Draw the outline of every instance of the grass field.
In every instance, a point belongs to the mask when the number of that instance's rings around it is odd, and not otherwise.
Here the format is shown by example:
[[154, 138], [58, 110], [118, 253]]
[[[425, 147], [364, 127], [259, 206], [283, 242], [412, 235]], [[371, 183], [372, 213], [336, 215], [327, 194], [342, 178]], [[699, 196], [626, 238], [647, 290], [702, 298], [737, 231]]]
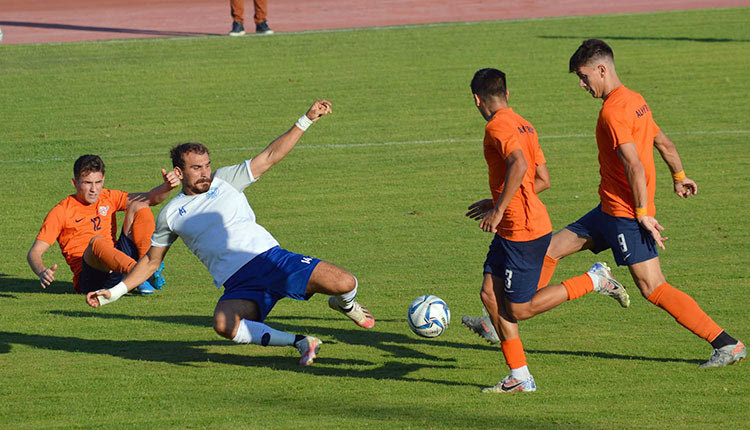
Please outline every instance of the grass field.
[[[710, 348], [632, 290], [633, 306], [623, 311], [612, 300], [593, 294], [521, 323], [522, 336], [539, 391], [525, 395], [482, 395], [479, 390], [508, 374], [498, 347], [487, 346], [460, 325], [461, 314], [480, 315], [481, 266], [490, 238], [462, 215], [469, 204], [489, 195], [481, 146], [484, 122], [472, 104], [468, 83], [477, 68], [492, 66], [508, 72], [511, 106], [537, 126], [554, 185], [542, 195], [557, 230], [595, 206], [598, 177], [593, 131], [600, 103], [578, 88], [576, 77], [567, 73], [567, 59], [585, 37], [602, 37], [614, 47], [620, 78], [647, 98], [659, 124], [677, 143], [688, 174], [699, 183], [699, 195], [686, 202], [673, 196], [667, 167], [658, 166], [657, 216], [670, 238], [661, 260], [669, 281], [689, 293], [722, 327], [747, 342], [750, 338], [748, 245], [749, 133], [750, 8], [426, 26], [237, 38], [154, 39], [0, 47], [0, 165], [6, 175], [0, 188], [0, 428], [84, 427], [89, 428], [567, 428], [574, 429], [747, 427], [750, 390], [747, 364], [712, 370], [696, 369], [710, 355]], [[91, 309], [72, 291], [71, 272], [63, 266], [54, 286], [43, 292], [24, 258], [47, 211], [71, 191], [72, 161], [83, 153], [99, 153], [108, 165], [106, 187], [142, 192], [158, 184], [170, 145], [197, 140], [210, 146], [215, 167], [249, 158], [291, 125], [316, 97], [332, 100], [335, 113], [315, 124], [288, 158], [247, 190], [259, 221], [288, 249], [325, 259], [351, 270], [360, 279], [360, 299], [378, 319], [374, 331], [364, 331], [327, 309], [324, 297], [279, 303], [266, 322], [277, 328], [319, 336], [325, 343], [314, 366], [300, 369], [293, 349], [240, 346], [216, 336], [211, 327], [211, 314], [219, 295], [206, 270], [179, 241], [166, 257], [168, 286], [150, 298], [129, 296], [100, 310]], [[451, 307], [454, 322], [442, 337], [426, 341], [411, 334], [404, 318], [409, 301], [425, 292], [441, 296]], [[583, 272], [597, 257], [584, 252], [560, 263], [554, 281]], [[45, 256], [46, 264], [65, 264], [56, 245]], [[625, 268], [614, 273], [632, 286]], [[611, 253], [599, 256], [613, 265]]]

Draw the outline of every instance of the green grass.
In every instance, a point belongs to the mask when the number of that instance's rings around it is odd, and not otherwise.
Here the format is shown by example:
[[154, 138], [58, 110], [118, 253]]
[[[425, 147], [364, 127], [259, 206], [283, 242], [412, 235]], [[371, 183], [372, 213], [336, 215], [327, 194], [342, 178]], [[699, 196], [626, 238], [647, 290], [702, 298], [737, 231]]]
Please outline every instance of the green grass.
[[[706, 371], [695, 369], [711, 349], [634, 292], [632, 308], [622, 311], [610, 300], [593, 294], [522, 323], [522, 336], [539, 390], [531, 395], [489, 396], [478, 393], [508, 373], [498, 348], [486, 345], [460, 326], [461, 314], [480, 314], [481, 266], [490, 238], [462, 215], [469, 204], [488, 195], [481, 143], [483, 121], [473, 106], [468, 84], [478, 67], [499, 67], [508, 73], [512, 106], [539, 129], [554, 186], [542, 195], [557, 230], [595, 205], [598, 178], [593, 131], [600, 103], [578, 88], [575, 76], [567, 73], [567, 59], [585, 37], [602, 37], [614, 46], [620, 78], [647, 98], [659, 124], [677, 143], [687, 171], [699, 184], [699, 196], [684, 202], [673, 196], [666, 166], [658, 166], [657, 214], [670, 239], [661, 260], [669, 281], [692, 295], [718, 323], [740, 339], [750, 339], [747, 251], [750, 235], [747, 225], [750, 157], [747, 71], [750, 67], [750, 8], [462, 24], [238, 38], [155, 39], [0, 47], [0, 165], [4, 171], [0, 197], [0, 428], [82, 427], [295, 428], [699, 428], [745, 424], [750, 393], [746, 365]], [[248, 158], [288, 127], [319, 96], [333, 101], [334, 114], [315, 124], [292, 153], [247, 192], [260, 222], [288, 249], [316, 256], [350, 269], [360, 280], [360, 298], [379, 320], [373, 331], [360, 330], [326, 308], [325, 297], [279, 303], [266, 322], [279, 329], [317, 335], [326, 342], [314, 366], [299, 368], [293, 349], [239, 346], [216, 336], [211, 327], [212, 309], [221, 292], [213, 288], [207, 271], [179, 241], [166, 257], [168, 286], [152, 298], [126, 297], [106, 308], [93, 311], [72, 289], [69, 269], [58, 270], [58, 284], [42, 292], [24, 258], [47, 211], [71, 191], [72, 162], [83, 153], [101, 153], [108, 167], [106, 186], [141, 192], [157, 184], [171, 145], [198, 140], [210, 146], [215, 167]], [[441, 338], [423, 341], [410, 333], [404, 317], [409, 301], [425, 292], [441, 296], [452, 307], [453, 325]], [[583, 272], [596, 257], [583, 252], [560, 263], [555, 281]], [[65, 264], [56, 245], [45, 255], [46, 264]], [[617, 268], [616, 275], [629, 281], [626, 269]]]

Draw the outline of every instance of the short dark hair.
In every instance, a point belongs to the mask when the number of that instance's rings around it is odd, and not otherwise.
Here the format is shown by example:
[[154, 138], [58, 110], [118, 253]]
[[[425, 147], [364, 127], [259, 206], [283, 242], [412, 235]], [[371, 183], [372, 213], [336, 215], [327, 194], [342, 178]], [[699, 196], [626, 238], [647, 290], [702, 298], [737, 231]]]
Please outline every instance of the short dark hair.
[[609, 45], [603, 41], [598, 39], [588, 39], [581, 44], [575, 53], [571, 56], [569, 64], [569, 72], [574, 73], [582, 66], [584, 66], [594, 59], [607, 58], [613, 61], [614, 57], [613, 51]]
[[79, 157], [74, 163], [73, 169], [74, 171], [74, 177], [77, 181], [83, 175], [94, 172], [101, 172], [103, 176], [105, 172], [105, 166], [103, 160], [97, 155], [87, 154]]
[[490, 68], [479, 69], [475, 74], [471, 82], [471, 90], [473, 94], [477, 94], [480, 98], [485, 99], [492, 96], [498, 96], [506, 100], [507, 87], [506, 82], [506, 74], [498, 69]]
[[170, 150], [170, 154], [173, 166], [174, 167], [179, 167], [183, 170], [185, 168], [183, 155], [192, 152], [198, 154], [209, 154], [208, 148], [204, 145], [200, 143], [194, 142], [189, 142], [178, 145], [174, 147]]

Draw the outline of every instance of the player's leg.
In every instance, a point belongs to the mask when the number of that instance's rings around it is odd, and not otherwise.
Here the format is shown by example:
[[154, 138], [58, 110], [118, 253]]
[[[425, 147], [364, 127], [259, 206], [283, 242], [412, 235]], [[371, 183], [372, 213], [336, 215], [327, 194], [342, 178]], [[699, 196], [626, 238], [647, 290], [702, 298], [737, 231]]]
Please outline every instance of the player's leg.
[[221, 336], [241, 344], [255, 344], [263, 346], [294, 346], [301, 353], [300, 365], [307, 365], [312, 364], [322, 343], [319, 339], [311, 336], [297, 335], [274, 329], [262, 322], [265, 313], [254, 300], [242, 299], [222, 299], [216, 306], [213, 319], [215, 331]]
[[535, 264], [536, 272], [527, 277], [523, 262], [517, 258], [525, 254], [538, 254], [531, 257], [541, 261], [549, 241], [549, 234], [532, 249], [535, 245], [508, 241], [498, 236], [494, 237], [484, 265], [484, 278], [481, 297], [501, 341], [501, 350], [511, 373], [494, 386], [485, 388], [482, 392], [498, 392], [535, 391], [536, 387], [533, 377], [529, 371], [517, 323], [510, 311], [511, 304], [527, 301], [534, 294], [541, 264]]
[[540, 277], [538, 285], [539, 289], [549, 285], [559, 260], [583, 250], [594, 248], [595, 244], [593, 238], [582, 232], [577, 233], [571, 230], [576, 223], [574, 223], [569, 226], [560, 230], [552, 235], [544, 260], [543, 268]]
[[[133, 258], [137, 260], [147, 253], [151, 245], [151, 238], [155, 230], [155, 220], [147, 201], [132, 199], [128, 201], [122, 226], [122, 232], [116, 247], [121, 249]], [[167, 283], [162, 273], [164, 269], [164, 263], [162, 263], [156, 271], [138, 290], [143, 293], [152, 288], [161, 289]]]
[[647, 260], [628, 266], [634, 280], [644, 297], [650, 302], [666, 311], [680, 324], [696, 335], [708, 341], [714, 349], [712, 356], [707, 362], [703, 363], [700, 367], [720, 367], [740, 361], [746, 356], [746, 350], [744, 344], [728, 334], [705, 313], [693, 298], [668, 283], [662, 273], [658, 256]]
[[328, 301], [329, 307], [345, 315], [354, 321], [359, 326], [367, 329], [374, 327], [375, 321], [370, 312], [355, 300], [358, 288], [358, 281], [354, 275], [347, 271], [330, 263], [321, 260], [314, 269], [308, 282], [306, 293], [310, 295], [318, 293], [326, 294], [331, 296]]
[[147, 201], [137, 200], [129, 200], [127, 206], [121, 229], [123, 233], [134, 242], [137, 250], [138, 258], [142, 257], [149, 249], [151, 245], [151, 238], [155, 229], [155, 220]]
[[[122, 233], [115, 246], [103, 236], [96, 236], [91, 239], [82, 257], [82, 269], [78, 287], [81, 292], [89, 292], [104, 288], [111, 288], [121, 281], [124, 275], [130, 271], [136, 264], [137, 253], [134, 243]], [[146, 281], [133, 291], [142, 294], [153, 294], [154, 290], [150, 283]]]
[[[543, 288], [548, 286], [559, 260], [569, 255], [588, 249], [596, 253], [608, 247], [595, 231], [597, 214], [595, 209], [572, 224], [552, 235], [544, 257], [543, 263], [537, 286], [540, 293]], [[519, 309], [518, 313], [523, 312], [525, 319], [550, 309], [569, 299], [580, 297], [575, 295], [571, 296], [560, 290], [560, 283], [554, 288], [546, 291], [534, 299], [533, 308], [526, 311]], [[462, 316], [462, 323], [468, 328], [478, 334], [491, 343], [497, 338], [497, 334], [489, 323], [489, 316], [475, 318], [468, 316]], [[488, 325], [491, 330], [485, 330]]]
[[490, 274], [485, 273], [481, 291], [480, 292], [480, 299], [484, 306], [484, 316], [475, 318], [466, 315], [462, 316], [462, 324], [491, 344], [496, 344], [500, 342], [500, 339], [495, 328], [495, 323], [491, 318], [490, 313], [497, 314], [497, 302], [494, 291], [494, 288]]
[[83, 255], [83, 260], [91, 267], [102, 272], [107, 273], [113, 271], [120, 273], [128, 273], [135, 265], [136, 261], [131, 257], [117, 248], [108, 240], [101, 236], [95, 236], [90, 241]]
[[521, 339], [517, 321], [512, 318], [507, 308], [509, 303], [503, 296], [501, 284], [503, 280], [489, 274], [496, 287], [497, 295], [500, 299], [497, 305], [498, 310], [496, 327], [501, 338], [501, 350], [506, 364], [510, 370], [510, 374], [504, 378], [494, 386], [483, 388], [481, 392], [490, 393], [525, 392], [536, 391], [536, 385], [534, 379], [529, 370]]

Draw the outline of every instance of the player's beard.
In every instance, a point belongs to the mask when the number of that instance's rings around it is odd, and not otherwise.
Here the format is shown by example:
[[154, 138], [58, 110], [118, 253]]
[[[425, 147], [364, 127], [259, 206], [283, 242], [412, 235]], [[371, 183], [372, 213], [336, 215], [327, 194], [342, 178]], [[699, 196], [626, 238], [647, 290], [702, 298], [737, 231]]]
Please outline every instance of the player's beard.
[[199, 194], [207, 192], [210, 189], [211, 181], [210, 179], [199, 179], [191, 188], [191, 190], [193, 194]]

